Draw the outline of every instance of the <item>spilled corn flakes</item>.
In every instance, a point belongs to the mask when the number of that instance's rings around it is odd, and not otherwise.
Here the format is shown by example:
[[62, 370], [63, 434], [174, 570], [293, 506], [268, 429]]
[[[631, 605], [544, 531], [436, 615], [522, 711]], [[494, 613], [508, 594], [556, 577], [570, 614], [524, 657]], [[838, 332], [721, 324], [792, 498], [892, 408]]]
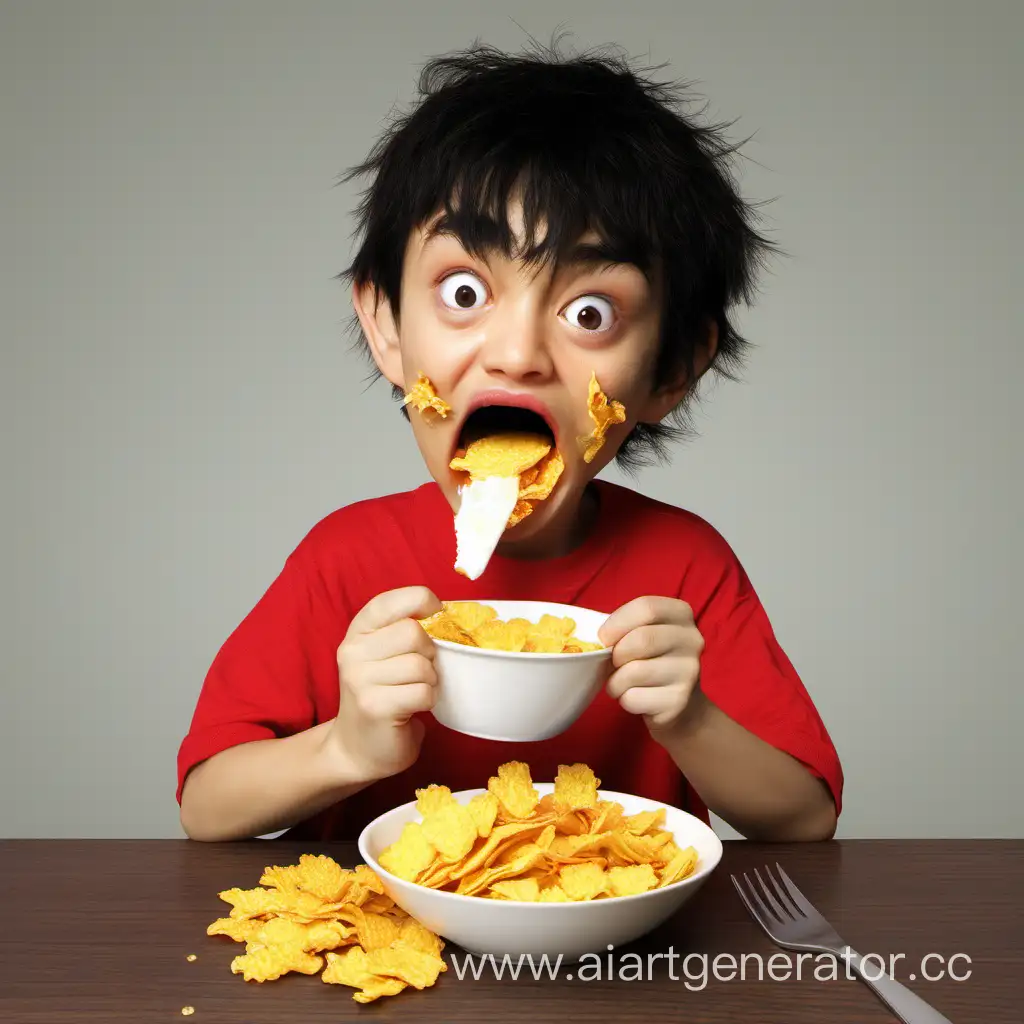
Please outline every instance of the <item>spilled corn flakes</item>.
[[416, 791], [420, 820], [407, 823], [398, 839], [380, 855], [380, 866], [400, 879], [431, 888], [489, 899], [522, 902], [578, 902], [627, 896], [669, 886], [689, 877], [698, 867], [698, 854], [694, 847], [679, 848], [672, 833], [665, 830], [665, 809], [626, 815], [620, 803], [601, 799], [599, 778], [584, 764], [560, 765], [551, 794], [541, 797], [533, 784], [529, 768], [524, 762], [507, 762], [490, 779], [486, 791], [462, 805], [446, 786], [432, 785]]
[[[296, 865], [266, 867], [255, 889], [228, 888], [217, 895], [232, 907], [228, 916], [210, 923], [206, 934], [225, 936], [246, 946], [245, 953], [234, 957], [230, 970], [247, 981], [263, 982], [275, 980], [288, 973], [319, 974], [323, 983], [354, 987], [353, 1000], [365, 1004], [410, 988], [421, 989], [432, 986], [447, 967], [441, 955], [445, 942], [405, 912], [386, 895], [379, 876], [363, 863], [352, 870], [343, 868], [330, 857], [304, 854]], [[442, 842], [442, 833], [434, 832], [434, 839]]]
[[499, 619], [494, 608], [475, 601], [453, 601], [443, 603], [440, 611], [419, 622], [433, 638], [481, 648], [513, 652], [574, 654], [605, 649], [601, 643], [582, 640], [575, 636], [576, 623], [571, 617], [561, 617], [543, 614], [535, 624], [524, 618], [513, 618], [506, 621]]

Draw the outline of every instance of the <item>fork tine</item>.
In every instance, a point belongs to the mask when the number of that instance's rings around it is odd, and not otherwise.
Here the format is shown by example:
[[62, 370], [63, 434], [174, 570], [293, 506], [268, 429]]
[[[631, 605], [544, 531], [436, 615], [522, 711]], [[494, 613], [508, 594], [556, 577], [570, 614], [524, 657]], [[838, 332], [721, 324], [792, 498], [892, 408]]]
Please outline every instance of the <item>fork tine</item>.
[[781, 876], [783, 885], [789, 898], [797, 908], [806, 916], [820, 917], [819, 913], [787, 874], [777, 861], [776, 868]]
[[762, 929], [768, 936], [774, 940], [766, 922], [759, 911], [753, 904], [744, 891], [743, 887], [735, 875], [729, 875], [742, 902], [753, 919]]
[[806, 916], [805, 912], [797, 905], [784, 884], [772, 873], [770, 869], [766, 868], [766, 870], [778, 899], [795, 921], [796, 920]]
[[753, 885], [745, 873], [743, 877], [748, 886], [749, 892], [764, 914], [767, 922], [775, 921], [782, 924], [782, 918], [778, 917], [766, 904], [762, 898], [757, 886]]
[[777, 886], [769, 868], [766, 866], [765, 870], [771, 884], [766, 884], [761, 877], [759, 870], [755, 869], [755, 873], [765, 895], [771, 904], [776, 916], [780, 921], [784, 922], [794, 916], [792, 910], [783, 898], [780, 903], [776, 898]]

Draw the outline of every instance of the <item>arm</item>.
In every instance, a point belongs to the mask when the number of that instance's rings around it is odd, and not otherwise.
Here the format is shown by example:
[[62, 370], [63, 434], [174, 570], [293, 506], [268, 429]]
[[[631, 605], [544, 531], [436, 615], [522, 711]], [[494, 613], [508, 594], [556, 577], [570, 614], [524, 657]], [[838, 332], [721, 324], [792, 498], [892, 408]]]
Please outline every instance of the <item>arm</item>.
[[[293, 724], [313, 712], [300, 703], [295, 709], [281, 705], [275, 716], [273, 702], [306, 690], [287, 681], [300, 678], [308, 657], [298, 640], [299, 627], [283, 631], [279, 644], [254, 631], [232, 642], [233, 653], [208, 680], [211, 693], [223, 691], [206, 715], [218, 717], [212, 733], [197, 732], [198, 739], [188, 756], [196, 762], [182, 784], [180, 821], [188, 837], [211, 842], [247, 838], [295, 825], [380, 780], [408, 768], [417, 758], [425, 726], [414, 716], [433, 707], [436, 691], [432, 641], [416, 620], [439, 609], [438, 599], [423, 587], [410, 587], [384, 593], [370, 600], [354, 618], [335, 656], [339, 695], [336, 717], [311, 727]], [[257, 716], [262, 724], [272, 720], [289, 735], [253, 737], [249, 729]], [[291, 648], [293, 653], [271, 675], [259, 672], [271, 654], [281, 660]], [[209, 734], [226, 744], [210, 754]]]
[[748, 839], [766, 841], [828, 840], [835, 834], [838, 812], [828, 787], [792, 756], [767, 743], [732, 720], [697, 688], [691, 697], [687, 710], [673, 726], [655, 734], [707, 807]]
[[196, 766], [188, 775], [181, 795], [180, 820], [185, 833], [194, 840], [213, 842], [249, 838], [293, 826], [366, 787], [372, 780], [361, 777], [334, 746], [327, 742], [334, 722], [330, 721], [288, 737], [253, 741], [230, 747]]
[[[839, 807], [833, 795], [841, 790], [841, 773], [835, 752], [809, 697], [765, 624], [763, 613], [748, 600], [746, 614], [731, 616], [707, 648], [689, 605], [674, 598], [650, 597], [635, 600], [617, 610], [604, 625], [601, 638], [613, 646], [613, 671], [607, 689], [628, 713], [643, 715], [653, 739], [662, 745], [708, 807], [748, 838], [766, 841], [823, 840], [835, 835]], [[813, 766], [831, 785], [824, 784], [807, 765]]]

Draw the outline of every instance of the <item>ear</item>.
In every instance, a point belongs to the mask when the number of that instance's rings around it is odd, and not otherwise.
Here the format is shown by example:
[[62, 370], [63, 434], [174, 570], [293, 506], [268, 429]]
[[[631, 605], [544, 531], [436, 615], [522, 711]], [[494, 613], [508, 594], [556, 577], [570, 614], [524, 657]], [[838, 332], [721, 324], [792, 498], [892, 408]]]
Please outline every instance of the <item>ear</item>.
[[389, 302], [372, 284], [361, 285], [354, 284], [352, 291], [353, 306], [377, 367], [391, 384], [404, 388], [404, 377], [399, 340], [398, 327]]
[[640, 422], [658, 423], [668, 415], [685, 397], [688, 392], [693, 389], [712, 364], [718, 349], [719, 331], [717, 322], [709, 317], [706, 321], [704, 339], [695, 355], [693, 377], [687, 377], [685, 373], [680, 373], [672, 380], [660, 386], [652, 393], [644, 407]]

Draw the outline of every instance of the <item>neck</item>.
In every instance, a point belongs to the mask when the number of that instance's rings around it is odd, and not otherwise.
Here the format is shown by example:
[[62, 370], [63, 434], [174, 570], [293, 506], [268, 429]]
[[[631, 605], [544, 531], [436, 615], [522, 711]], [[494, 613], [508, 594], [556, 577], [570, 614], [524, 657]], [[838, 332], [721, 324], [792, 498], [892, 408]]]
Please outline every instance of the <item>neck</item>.
[[589, 484], [575, 501], [566, 501], [537, 532], [528, 534], [519, 539], [504, 540], [499, 544], [498, 553], [503, 557], [526, 560], [539, 560], [557, 558], [568, 554], [583, 544], [593, 530], [598, 515], [600, 502], [595, 485]]

